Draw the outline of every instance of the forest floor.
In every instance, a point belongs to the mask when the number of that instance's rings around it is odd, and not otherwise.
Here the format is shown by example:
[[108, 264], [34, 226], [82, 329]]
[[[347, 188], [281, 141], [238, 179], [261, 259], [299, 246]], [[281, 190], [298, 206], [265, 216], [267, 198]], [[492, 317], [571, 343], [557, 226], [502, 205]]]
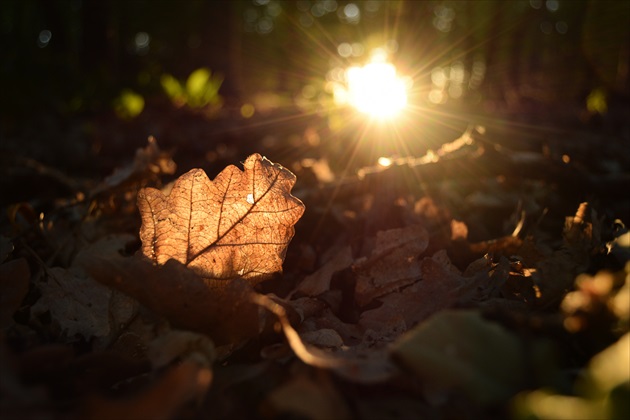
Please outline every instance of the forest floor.
[[[300, 118], [290, 111], [243, 119], [235, 115], [209, 120], [195, 111], [148, 109], [135, 122], [121, 122], [112, 115], [67, 121], [48, 116], [6, 129], [0, 149], [2, 219], [0, 223], [0, 415], [4, 418], [195, 418], [430, 419], [537, 418], [626, 418], [630, 413], [629, 319], [630, 307], [630, 168], [628, 127], [540, 126], [506, 118], [501, 124], [462, 119], [447, 130], [427, 128], [420, 134], [396, 134], [397, 142], [387, 143], [387, 130], [352, 126], [332, 132], [323, 116]], [[247, 158], [289, 178], [287, 168], [298, 180], [282, 186], [278, 200], [305, 204], [288, 226], [272, 215], [262, 234], [264, 245], [274, 229], [285, 229], [282, 272], [258, 278], [243, 273], [209, 278], [193, 270], [147, 264], [140, 255], [158, 262], [160, 238], [139, 236], [142, 224], [163, 222], [153, 209], [138, 213], [137, 194], [149, 186], [171, 192], [173, 180], [194, 168], [202, 168], [212, 180], [225, 170], [238, 177]], [[276, 259], [276, 254], [251, 254], [254, 240], [237, 238], [228, 265], [240, 258]], [[220, 203], [224, 219], [231, 214], [225, 194]], [[279, 166], [252, 158], [257, 152]]]

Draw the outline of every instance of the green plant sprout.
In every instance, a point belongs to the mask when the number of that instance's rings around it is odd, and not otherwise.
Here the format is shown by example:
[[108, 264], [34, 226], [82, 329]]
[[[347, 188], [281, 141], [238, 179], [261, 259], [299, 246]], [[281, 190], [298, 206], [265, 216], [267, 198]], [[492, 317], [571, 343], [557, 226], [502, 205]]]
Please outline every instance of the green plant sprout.
[[209, 105], [214, 106], [220, 106], [222, 103], [222, 98], [218, 92], [223, 80], [223, 76], [219, 74], [214, 74], [207, 68], [199, 68], [190, 74], [185, 83], [181, 82], [168, 73], [161, 76], [160, 81], [162, 87], [174, 105], [178, 107], [186, 105], [192, 108], [202, 108]]
[[607, 101], [607, 97], [606, 92], [602, 89], [593, 89], [588, 96], [586, 100], [587, 110], [592, 113], [596, 113], [602, 115], [606, 114], [608, 110]]
[[143, 96], [129, 89], [124, 89], [114, 101], [114, 110], [120, 119], [130, 120], [138, 116], [143, 110], [145, 105], [145, 101]]

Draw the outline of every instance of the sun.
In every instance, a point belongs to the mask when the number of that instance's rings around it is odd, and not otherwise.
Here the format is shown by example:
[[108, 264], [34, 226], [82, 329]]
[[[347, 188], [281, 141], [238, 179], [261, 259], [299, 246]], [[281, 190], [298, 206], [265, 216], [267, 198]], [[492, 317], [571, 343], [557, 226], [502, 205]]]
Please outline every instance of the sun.
[[389, 119], [399, 114], [407, 106], [407, 82], [402, 78], [398, 77], [395, 67], [390, 63], [382, 61], [372, 61], [362, 67], [351, 67], [346, 70], [347, 92], [347, 99], [349, 103], [361, 112], [377, 119]]

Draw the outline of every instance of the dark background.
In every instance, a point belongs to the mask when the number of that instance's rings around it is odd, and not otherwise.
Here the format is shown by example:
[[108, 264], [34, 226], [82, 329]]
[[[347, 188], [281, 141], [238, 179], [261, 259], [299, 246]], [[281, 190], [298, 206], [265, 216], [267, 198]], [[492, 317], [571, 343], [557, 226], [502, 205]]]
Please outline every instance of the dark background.
[[[400, 73], [413, 78], [411, 121], [397, 128], [407, 147], [386, 147], [365, 158], [366, 163], [379, 153], [420, 153], [460, 134], [470, 123], [496, 127], [504, 134], [528, 139], [558, 136], [558, 130], [588, 130], [626, 140], [630, 137], [627, 120], [630, 85], [630, 4], [619, 1], [361, 1], [207, 1], [27, 0], [0, 3], [1, 63], [0, 67], [1, 137], [5, 156], [28, 156], [75, 172], [108, 171], [145, 142], [147, 135], [155, 135], [162, 146], [174, 146], [182, 156], [204, 156], [211, 150], [228, 151], [226, 160], [244, 158], [245, 153], [272, 148], [275, 160], [325, 153], [308, 140], [347, 139], [350, 144], [362, 128], [349, 123], [349, 111], [335, 106], [326, 88], [326, 75], [331, 69], [365, 61], [371, 48], [393, 45], [391, 57]], [[210, 107], [174, 106], [159, 82], [165, 74], [184, 82], [192, 70], [206, 68], [223, 79], [216, 102]], [[132, 92], [145, 102], [141, 114], [131, 117], [115, 112], [123, 92]], [[337, 51], [341, 43], [360, 43], [364, 54], [342, 58]], [[452, 78], [440, 87], [432, 80], [436, 68]], [[241, 117], [241, 105], [253, 104], [255, 113], [250, 119]], [[358, 19], [344, 14], [353, 3], [358, 7]], [[439, 102], [434, 101], [436, 88], [441, 93]], [[336, 159], [345, 163], [343, 152]]]

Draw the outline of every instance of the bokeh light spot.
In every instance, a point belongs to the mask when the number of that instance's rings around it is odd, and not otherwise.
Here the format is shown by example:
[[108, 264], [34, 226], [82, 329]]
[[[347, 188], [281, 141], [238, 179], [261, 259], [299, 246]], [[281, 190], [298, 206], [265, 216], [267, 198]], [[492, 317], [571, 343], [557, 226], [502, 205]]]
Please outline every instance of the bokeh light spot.
[[259, 19], [256, 26], [256, 31], [261, 34], [266, 34], [270, 33], [273, 29], [273, 22], [270, 18], [266, 17], [262, 17], [264, 18]]
[[558, 10], [559, 8], [559, 1], [555, 0], [547, 0], [545, 4], [546, 7], [548, 11], [554, 12]]
[[352, 51], [352, 56], [357, 57], [363, 55], [365, 49], [364, 48], [363, 44], [356, 42], [351, 45]]
[[359, 23], [360, 19], [360, 10], [358, 6], [354, 3], [348, 3], [346, 6], [338, 10], [338, 15], [341, 20], [346, 22], [350, 24], [355, 24]]
[[52, 34], [50, 30], [41, 30], [38, 36], [37, 43], [37, 44], [39, 48], [45, 48], [49, 43], [52, 37]]
[[440, 90], [436, 89], [432, 89], [429, 94], [428, 97], [430, 101], [431, 102], [435, 104], [442, 104], [446, 103], [446, 95]]
[[320, 4], [319, 2], [314, 4], [311, 8], [311, 12], [313, 16], [317, 17], [321, 17], [325, 15], [326, 14], [326, 10], [325, 6], [321, 3]]
[[378, 165], [385, 167], [388, 167], [392, 165], [392, 159], [391, 159], [387, 157], [379, 157], [378, 160]]
[[306, 0], [299, 0], [296, 2], [296, 6], [299, 11], [304, 12], [308, 11], [310, 7], [310, 1]]
[[364, 6], [365, 10], [370, 13], [375, 13], [379, 10], [380, 6], [380, 2], [379, 2], [375, 0], [369, 0], [365, 1]]
[[317, 92], [316, 88], [312, 85], [307, 85], [303, 87], [302, 92], [302, 96], [307, 99], [311, 99], [315, 97], [317, 93]]
[[555, 25], [556, 31], [560, 34], [566, 34], [568, 30], [568, 24], [564, 21], [558, 21]]
[[267, 14], [272, 17], [276, 17], [280, 15], [282, 11], [282, 8], [280, 4], [276, 2], [271, 2], [267, 5], [266, 12]]
[[324, 7], [327, 12], [334, 12], [336, 11], [338, 6], [336, 1], [334, 0], [324, 0], [323, 3]]
[[342, 57], [346, 58], [350, 56], [352, 53], [352, 46], [348, 43], [343, 43], [339, 44], [337, 48], [338, 54]]
[[392, 54], [397, 52], [399, 47], [399, 45], [397, 41], [393, 39], [391, 39], [386, 42], [386, 46], [385, 47], [388, 53]]
[[344, 12], [345, 16], [349, 19], [355, 19], [359, 17], [360, 11], [357, 5], [353, 3], [348, 3], [344, 8]]
[[299, 21], [301, 25], [305, 27], [309, 27], [313, 25], [314, 21], [313, 17], [310, 14], [306, 13], [300, 13], [299, 17]]
[[254, 115], [255, 111], [255, 109], [253, 105], [249, 103], [248, 103], [241, 105], [240, 111], [241, 115], [245, 118], [250, 118]]
[[243, 15], [245, 22], [249, 23], [253, 23], [256, 21], [258, 17], [258, 13], [256, 9], [252, 8], [247, 8], [243, 13]]
[[139, 55], [143, 55], [149, 52], [150, 44], [150, 37], [148, 33], [144, 32], [137, 32], [134, 38], [134, 42], [135, 52]]

